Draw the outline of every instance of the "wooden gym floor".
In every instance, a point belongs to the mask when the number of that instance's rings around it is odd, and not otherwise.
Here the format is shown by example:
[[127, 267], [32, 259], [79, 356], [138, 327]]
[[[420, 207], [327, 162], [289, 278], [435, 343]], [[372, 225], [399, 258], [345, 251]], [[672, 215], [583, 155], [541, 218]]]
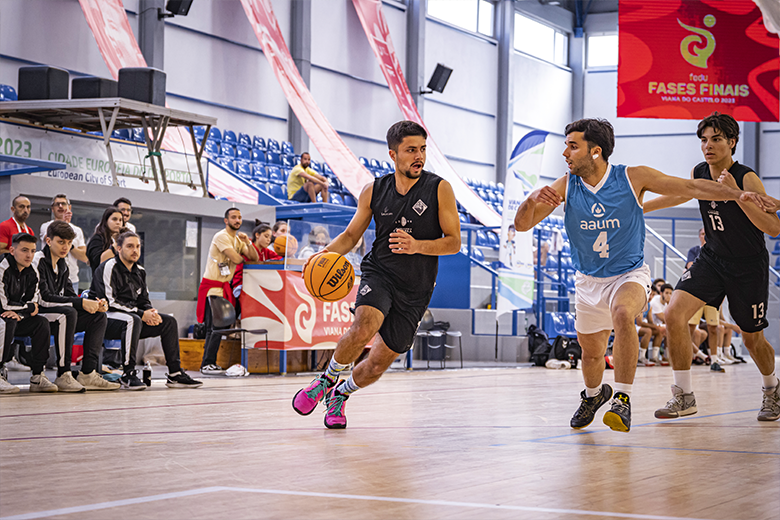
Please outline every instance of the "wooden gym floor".
[[622, 518], [643, 519], [777, 519], [780, 511], [780, 422], [760, 423], [755, 418], [761, 399], [759, 374], [752, 364], [726, 367], [724, 375], [694, 366], [699, 413], [686, 419], [660, 422], [652, 411], [667, 401], [672, 369], [665, 367], [639, 368], [633, 395], [633, 426], [630, 433], [611, 432], [600, 422], [604, 408], [590, 428], [578, 433], [567, 426], [582, 388], [581, 372], [523, 368], [397, 371], [386, 374], [378, 383], [355, 394], [347, 403], [348, 430], [332, 432], [323, 428], [321, 406], [309, 417], [299, 417], [290, 407], [292, 397], [312, 376], [208, 378], [200, 390], [170, 390], [158, 378], [148, 391], [42, 395], [26, 393], [0, 397], [0, 519], [45, 518], [84, 520], [114, 518], [194, 519], [295, 518], [477, 518], [536, 519]]

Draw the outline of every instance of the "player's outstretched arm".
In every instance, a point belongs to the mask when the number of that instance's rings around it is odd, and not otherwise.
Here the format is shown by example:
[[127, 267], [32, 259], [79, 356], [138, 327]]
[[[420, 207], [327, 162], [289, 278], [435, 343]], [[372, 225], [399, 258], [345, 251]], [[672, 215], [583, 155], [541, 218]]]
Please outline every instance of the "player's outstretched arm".
[[516, 213], [514, 221], [515, 228], [519, 232], [528, 231], [545, 218], [562, 202], [565, 200], [565, 193], [568, 176], [564, 176], [559, 178], [550, 185], [538, 189], [531, 193], [525, 201], [521, 204]]
[[[766, 195], [763, 184], [755, 172], [749, 172], [743, 178], [743, 185], [745, 191], [737, 203], [754, 225], [762, 231], [772, 236], [780, 235], [780, 220], [774, 211], [776, 199]], [[720, 183], [733, 189], [738, 189], [735, 179], [727, 170], [724, 170], [719, 178]]]
[[441, 180], [438, 187], [439, 224], [444, 236], [433, 240], [416, 240], [409, 234], [401, 230], [397, 230], [390, 234], [389, 246], [394, 254], [421, 254], [433, 256], [438, 256], [454, 254], [458, 252], [461, 246], [460, 225], [457, 209], [457, 204], [453, 190], [449, 182]]
[[[643, 213], [647, 213], [658, 210], [676, 206], [683, 204], [691, 200], [691, 197], [667, 195], [662, 195], [647, 201], [643, 202]], [[692, 169], [690, 178], [693, 179], [693, 169]]]

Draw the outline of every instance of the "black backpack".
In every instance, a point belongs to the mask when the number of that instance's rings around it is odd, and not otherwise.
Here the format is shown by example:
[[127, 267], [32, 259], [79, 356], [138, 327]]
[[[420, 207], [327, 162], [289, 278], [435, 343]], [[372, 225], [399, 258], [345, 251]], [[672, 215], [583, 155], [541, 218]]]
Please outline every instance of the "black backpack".
[[572, 363], [572, 368], [576, 368], [577, 365], [582, 356], [581, 348], [576, 339], [571, 338], [560, 335], [554, 341], [551, 354], [554, 359], [569, 361]]
[[544, 366], [551, 354], [552, 346], [549, 342], [549, 338], [545, 332], [532, 324], [528, 327], [527, 332], [529, 343], [530, 360], [534, 366]]

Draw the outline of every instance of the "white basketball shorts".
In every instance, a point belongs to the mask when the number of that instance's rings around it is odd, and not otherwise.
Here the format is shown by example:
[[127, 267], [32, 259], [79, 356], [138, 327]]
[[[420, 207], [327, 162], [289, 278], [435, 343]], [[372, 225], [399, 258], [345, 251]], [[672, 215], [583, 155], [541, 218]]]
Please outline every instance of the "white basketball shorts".
[[649, 296], [652, 278], [649, 267], [644, 263], [641, 267], [623, 274], [611, 277], [602, 278], [590, 276], [577, 272], [575, 279], [575, 308], [576, 312], [575, 327], [578, 332], [585, 334], [593, 334], [605, 330], [613, 330], [612, 316], [610, 311], [612, 300], [618, 289], [625, 283], [632, 282], [641, 285], [645, 290], [645, 299]]

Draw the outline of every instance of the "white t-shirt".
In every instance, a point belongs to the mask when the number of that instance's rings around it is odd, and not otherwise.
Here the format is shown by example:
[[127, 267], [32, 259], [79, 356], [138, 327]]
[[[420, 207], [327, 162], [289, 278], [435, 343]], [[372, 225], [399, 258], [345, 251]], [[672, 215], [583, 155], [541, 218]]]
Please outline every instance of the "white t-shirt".
[[[71, 251], [66, 258], [66, 262], [69, 270], [69, 278], [72, 283], [79, 283], [79, 270], [78, 261]], [[82, 247], [86, 245], [82, 229], [74, 224], [69, 223], [76, 235], [72, 243], [72, 247]], [[42, 224], [40, 229], [39, 236], [42, 242], [41, 247], [45, 245], [46, 232], [49, 224], [55, 220], [51, 220]]]
[[131, 222], [128, 222], [124, 224], [124, 228], [125, 227], [129, 230], [135, 233], [137, 233], [136, 228]]
[[664, 322], [658, 318], [658, 313], [664, 313], [666, 308], [668, 305], [667, 303], [663, 303], [660, 295], [655, 295], [651, 301], [650, 306], [653, 316], [653, 320], [654, 324], [659, 325], [664, 324]]

